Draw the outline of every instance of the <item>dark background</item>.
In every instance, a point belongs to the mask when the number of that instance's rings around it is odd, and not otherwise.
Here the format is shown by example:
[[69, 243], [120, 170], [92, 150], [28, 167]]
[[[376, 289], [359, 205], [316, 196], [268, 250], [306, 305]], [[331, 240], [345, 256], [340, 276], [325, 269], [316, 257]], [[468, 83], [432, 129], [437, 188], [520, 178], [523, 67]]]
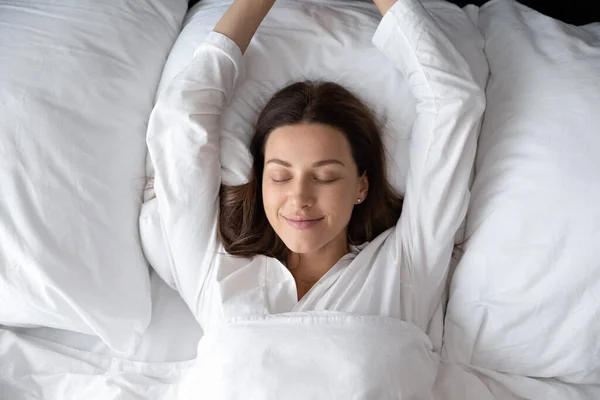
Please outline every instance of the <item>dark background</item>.
[[[598, 0], [521, 0], [520, 3], [528, 6], [544, 14], [571, 24], [577, 25], [581, 25], [593, 22], [600, 22], [600, 5]], [[474, 4], [480, 6], [489, 0], [448, 0], [462, 7], [468, 4]], [[190, 0], [190, 7], [202, 0]]]
[[[581, 25], [593, 22], [600, 22], [600, 5], [598, 0], [521, 0], [519, 2], [544, 14], [571, 24], [577, 25]], [[480, 6], [487, 2], [487, 0], [452, 0], [451, 2], [456, 4], [461, 7], [470, 4], [474, 4]]]

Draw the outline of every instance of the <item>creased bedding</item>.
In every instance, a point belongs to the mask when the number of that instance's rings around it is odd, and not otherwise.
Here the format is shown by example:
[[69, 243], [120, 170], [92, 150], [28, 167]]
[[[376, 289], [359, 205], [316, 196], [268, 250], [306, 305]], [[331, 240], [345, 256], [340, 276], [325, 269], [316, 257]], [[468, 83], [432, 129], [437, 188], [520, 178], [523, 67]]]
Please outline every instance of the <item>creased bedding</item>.
[[30, 336], [0, 329], [0, 399], [5, 400], [88, 400], [135, 400], [164, 399], [185, 370], [191, 366], [193, 362], [160, 363], [151, 363], [139, 362], [77, 350], [66, 346]]
[[[66, 400], [155, 399], [304, 399], [309, 398], [461, 400], [515, 400], [519, 399], [596, 400], [600, 398], [599, 386], [566, 384], [553, 379], [536, 379], [497, 372], [484, 368], [450, 363], [436, 352], [436, 338], [429, 329], [395, 318], [345, 312], [318, 311], [285, 312], [269, 315], [235, 307], [259, 292], [246, 291], [236, 298], [236, 284], [245, 280], [223, 279], [215, 291], [230, 302], [224, 307], [204, 310], [205, 314], [222, 313], [225, 319], [212, 326], [199, 344], [197, 360], [180, 362], [144, 362], [79, 350], [30, 335], [0, 329], [0, 398], [13, 400], [48, 399]], [[179, 325], [172, 326], [173, 340], [177, 340]], [[167, 258], [159, 258], [169, 269], [172, 262], [164, 252]], [[284, 286], [280, 291], [283, 295], [295, 292]], [[170, 285], [178, 287], [176, 276], [171, 278]], [[270, 296], [267, 303], [275, 303], [277, 296]], [[370, 296], [364, 295], [363, 299], [377, 298], [380, 293]], [[149, 221], [153, 220], [159, 214], [150, 214]], [[346, 295], [347, 300], [353, 298], [351, 293]], [[321, 293], [327, 292], [322, 284]], [[159, 243], [163, 237], [154, 238]]]
[[552, 19], [516, 2], [495, 0], [486, 4], [479, 13], [479, 26], [486, 39], [486, 53], [492, 73], [486, 90], [487, 108], [478, 146], [477, 171], [467, 218], [467, 241], [464, 247], [465, 253], [453, 276], [445, 328], [444, 353], [448, 359], [509, 373], [544, 378], [555, 377], [563, 381], [581, 384], [600, 384], [600, 58], [600, 23], [577, 27]]
[[44, 0], [32, 1], [0, 0], [0, 324], [25, 327], [44, 326], [100, 336], [115, 351], [133, 355], [150, 320], [150, 285], [147, 265], [140, 244], [137, 221], [142, 199], [145, 154], [144, 135], [164, 61], [179, 31], [186, 10], [187, 0]]
[[[429, 338], [412, 325], [395, 319], [326, 312], [322, 313], [301, 313], [235, 321], [218, 335], [210, 336], [199, 348], [199, 359], [213, 357], [214, 364], [203, 364], [196, 361], [168, 363], [144, 363], [77, 350], [41, 339], [0, 329], [0, 393], [2, 400], [112, 400], [265, 399], [380, 399], [443, 400], [519, 400], [523, 399], [548, 400], [595, 400], [600, 398], [600, 390], [590, 386], [571, 385], [552, 380], [537, 380], [521, 376], [514, 376], [476, 368], [445, 363], [432, 350]], [[266, 376], [262, 386], [256, 384], [258, 378]]]
[[257, 318], [241, 318], [233, 321], [214, 335], [210, 335], [199, 347], [199, 360], [212, 360], [208, 363], [199, 362], [189, 370], [176, 392], [180, 399], [202, 398], [219, 399], [332, 399], [489, 400], [515, 400], [519, 399], [552, 400], [599, 399], [600, 391], [595, 387], [570, 385], [551, 380], [537, 380], [521, 376], [506, 375], [487, 370], [446, 363], [433, 351], [430, 339], [414, 325], [392, 318], [329, 312], [283, 314]]
[[[162, 281], [155, 273], [151, 271], [152, 315], [150, 324], [142, 337], [140, 345], [135, 353], [126, 357], [128, 360], [153, 363], [160, 362], [172, 362], [193, 360], [196, 356], [196, 349], [202, 334], [202, 330], [179, 294]], [[113, 357], [124, 358], [109, 347], [97, 336], [45, 327], [36, 328], [1, 327], [9, 331], [63, 345], [78, 350], [103, 356], [108, 358]]]

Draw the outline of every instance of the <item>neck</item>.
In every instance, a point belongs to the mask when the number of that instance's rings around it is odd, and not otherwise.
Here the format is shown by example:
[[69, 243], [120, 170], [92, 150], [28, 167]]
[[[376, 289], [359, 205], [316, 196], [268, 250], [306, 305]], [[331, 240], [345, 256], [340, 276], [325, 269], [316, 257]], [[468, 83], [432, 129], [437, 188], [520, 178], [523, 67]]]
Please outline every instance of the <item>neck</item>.
[[339, 237], [316, 251], [309, 253], [296, 253], [290, 252], [288, 256], [287, 263], [288, 268], [294, 277], [298, 286], [299, 298], [305, 293], [349, 251], [345, 231]]

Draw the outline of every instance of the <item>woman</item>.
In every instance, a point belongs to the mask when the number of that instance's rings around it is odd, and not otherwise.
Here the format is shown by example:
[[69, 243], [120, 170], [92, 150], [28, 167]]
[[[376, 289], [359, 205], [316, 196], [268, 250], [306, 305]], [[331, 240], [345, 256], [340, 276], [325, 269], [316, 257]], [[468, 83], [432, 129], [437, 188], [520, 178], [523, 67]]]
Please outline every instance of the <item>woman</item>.
[[407, 78], [417, 103], [417, 116], [413, 129], [404, 203], [385, 180], [382, 141], [368, 109], [346, 90], [332, 83], [298, 83], [279, 91], [261, 112], [251, 146], [255, 166], [247, 186], [220, 188], [219, 139], [219, 116], [244, 73], [243, 55], [255, 31], [276, 0], [235, 0], [186, 68], [176, 78], [157, 103], [149, 125], [148, 146], [156, 171], [155, 186], [161, 221], [177, 288], [198, 320], [206, 336], [239, 321], [287, 313], [325, 311], [389, 317], [410, 323], [425, 332], [442, 297], [453, 245], [453, 237], [465, 215], [469, 197], [468, 179], [475, 152], [476, 132], [485, 104], [483, 92], [472, 76], [468, 65], [417, 0], [374, 0], [384, 17], [372, 41]]

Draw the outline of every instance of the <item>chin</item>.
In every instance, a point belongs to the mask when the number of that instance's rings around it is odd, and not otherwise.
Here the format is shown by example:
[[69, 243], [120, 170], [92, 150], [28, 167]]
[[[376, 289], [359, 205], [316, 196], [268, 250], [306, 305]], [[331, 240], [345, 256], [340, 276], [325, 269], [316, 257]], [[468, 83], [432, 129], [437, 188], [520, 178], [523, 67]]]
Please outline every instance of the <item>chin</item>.
[[306, 245], [304, 244], [296, 244], [298, 243], [290, 245], [286, 244], [286, 247], [292, 252], [298, 254], [306, 254], [311, 253], [319, 249], [318, 248], [317, 246]]
[[282, 240], [286, 246], [291, 252], [299, 254], [305, 254], [313, 252], [317, 250], [321, 247], [317, 240], [313, 240], [309, 241], [296, 238], [290, 239], [292, 238], [283, 238], [282, 236]]

